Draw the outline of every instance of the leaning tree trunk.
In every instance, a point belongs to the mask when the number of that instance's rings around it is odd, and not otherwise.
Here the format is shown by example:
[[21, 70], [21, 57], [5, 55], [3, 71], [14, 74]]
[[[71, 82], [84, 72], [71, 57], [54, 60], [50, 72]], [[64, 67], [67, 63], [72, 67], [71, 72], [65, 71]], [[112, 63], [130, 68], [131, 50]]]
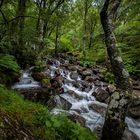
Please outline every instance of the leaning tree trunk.
[[105, 36], [105, 42], [107, 49], [108, 54], [111, 64], [112, 70], [114, 74], [116, 80], [117, 90], [116, 92], [112, 94], [110, 101], [110, 102], [107, 109], [105, 121], [102, 132], [102, 140], [121, 140], [125, 129], [125, 117], [128, 105], [129, 104], [131, 99], [132, 87], [129, 79], [129, 75], [124, 66], [122, 59], [116, 46], [116, 39], [112, 29], [113, 23], [114, 15], [116, 15], [117, 9], [118, 8], [120, 4], [120, 0], [105, 0], [105, 2], [100, 14], [101, 20], [102, 25], [104, 30]]

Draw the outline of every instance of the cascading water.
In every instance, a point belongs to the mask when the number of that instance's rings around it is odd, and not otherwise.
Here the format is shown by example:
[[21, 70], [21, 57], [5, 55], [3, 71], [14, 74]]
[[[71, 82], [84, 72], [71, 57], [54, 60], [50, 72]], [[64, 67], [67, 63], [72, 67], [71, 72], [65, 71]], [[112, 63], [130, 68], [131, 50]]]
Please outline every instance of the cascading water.
[[[58, 114], [63, 112], [73, 115], [79, 116], [85, 119], [85, 126], [89, 128], [90, 128], [91, 131], [93, 131], [99, 128], [102, 128], [105, 118], [105, 113], [107, 106], [107, 104], [99, 102], [95, 98], [92, 94], [97, 88], [96, 89], [93, 83], [91, 87], [90, 85], [90, 89], [88, 92], [86, 91], [81, 90], [81, 87], [84, 85], [80, 84], [83, 82], [79, 75], [78, 78], [76, 80], [71, 78], [71, 71], [66, 70], [61, 68], [61, 65], [59, 61], [55, 60], [50, 70], [50, 73], [47, 73], [51, 76], [55, 76], [55, 71], [57, 70], [58, 72], [58, 69], [62, 78], [63, 76], [63, 85], [64, 93], [56, 97], [55, 96], [55, 100], [59, 105], [55, 107], [52, 111], [54, 114]], [[126, 120], [125, 120], [128, 126], [129, 130], [130, 130], [136, 134], [139, 138], [140, 140], [140, 122], [128, 117], [126, 117]], [[79, 84], [79, 87], [75, 87], [74, 84], [75, 83]], [[68, 104], [69, 107], [65, 107], [63, 106], [68, 106], [65, 104]], [[100, 87], [104, 88], [103, 86]]]
[[33, 80], [33, 78], [31, 76], [31, 67], [30, 69], [22, 71], [22, 75], [19, 82], [15, 83], [12, 87], [12, 89], [20, 90], [23, 89], [21, 90], [25, 89], [29, 89], [40, 88], [39, 82]]

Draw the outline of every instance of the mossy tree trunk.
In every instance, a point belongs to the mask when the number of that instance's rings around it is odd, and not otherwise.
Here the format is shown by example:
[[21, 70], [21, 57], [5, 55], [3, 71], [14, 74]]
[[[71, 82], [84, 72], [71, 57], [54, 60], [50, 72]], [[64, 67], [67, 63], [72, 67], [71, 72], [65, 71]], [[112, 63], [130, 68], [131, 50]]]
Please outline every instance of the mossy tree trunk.
[[125, 129], [125, 117], [128, 105], [130, 103], [131, 99], [132, 87], [129, 79], [129, 75], [127, 71], [124, 66], [121, 56], [116, 46], [116, 38], [114, 33], [113, 32], [114, 21], [116, 14], [118, 8], [120, 4], [120, 0], [105, 0], [105, 2], [100, 14], [101, 20], [101, 21], [105, 35], [105, 42], [107, 49], [108, 54], [111, 64], [112, 70], [114, 74], [116, 80], [117, 90], [116, 92], [112, 94], [108, 108], [106, 114], [105, 122], [103, 127], [102, 136], [102, 140], [121, 140], [123, 133]]

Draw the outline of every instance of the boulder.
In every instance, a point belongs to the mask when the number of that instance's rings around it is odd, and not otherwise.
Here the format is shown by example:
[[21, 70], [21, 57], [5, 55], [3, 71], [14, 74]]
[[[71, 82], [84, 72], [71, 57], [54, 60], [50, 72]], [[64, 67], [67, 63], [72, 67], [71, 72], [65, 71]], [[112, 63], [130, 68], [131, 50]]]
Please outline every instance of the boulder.
[[99, 80], [99, 77], [95, 75], [91, 76], [85, 76], [87, 77], [83, 80], [90, 82], [96, 82], [94, 81]]
[[111, 94], [115, 92], [116, 91], [116, 87], [113, 85], [109, 84], [106, 89], [106, 91], [110, 93]]
[[106, 99], [110, 96], [109, 92], [108, 92], [105, 90], [101, 88], [98, 88], [95, 92], [95, 96], [97, 100], [101, 102], [105, 102]]
[[139, 140], [139, 138], [135, 135], [137, 134], [135, 134], [127, 128], [126, 128], [124, 132], [122, 140]]
[[47, 103], [49, 100], [51, 96], [50, 91], [46, 88], [39, 88], [37, 89], [24, 89], [19, 91], [23, 96], [25, 99], [30, 99], [28, 100], [43, 102], [41, 103], [47, 104]]
[[73, 65], [69, 65], [68, 68], [70, 71], [77, 71], [78, 67], [79, 66]]
[[109, 85], [105, 82], [101, 82], [103, 81], [96, 80], [94, 83], [95, 86], [102, 87], [107, 87]]
[[77, 72], [71, 72], [70, 76], [71, 78], [72, 79], [77, 80], [79, 75], [78, 74]]
[[92, 76], [93, 74], [92, 70], [88, 69], [85, 70], [81, 72], [80, 73], [82, 77], [82, 79], [85, 79], [87, 75], [88, 76]]
[[132, 103], [130, 105], [128, 109], [128, 115], [132, 117], [133, 118], [137, 118], [135, 119], [140, 118], [140, 91], [138, 90], [134, 90], [132, 95], [133, 97]]
[[132, 117], [133, 118], [137, 119], [140, 118], [140, 105], [137, 106], [128, 108], [128, 115]]
[[75, 114], [73, 114], [67, 117], [72, 121], [76, 123], [80, 123], [81, 126], [85, 127], [86, 122], [85, 118], [82, 117], [82, 116]]
[[90, 105], [89, 108], [99, 113], [100, 114], [105, 115], [106, 109], [106, 108], [100, 105], [98, 105], [94, 103], [95, 104]]

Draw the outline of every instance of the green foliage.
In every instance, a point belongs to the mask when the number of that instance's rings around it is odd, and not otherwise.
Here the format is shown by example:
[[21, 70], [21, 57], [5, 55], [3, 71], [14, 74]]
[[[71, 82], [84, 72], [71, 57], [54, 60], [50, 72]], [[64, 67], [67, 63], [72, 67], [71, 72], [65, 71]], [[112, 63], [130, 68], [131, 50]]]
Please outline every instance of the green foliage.
[[8, 55], [0, 54], [0, 83], [7, 84], [5, 85], [10, 86], [19, 76], [19, 72], [20, 68], [17, 63], [14, 57], [15, 56]]
[[[65, 117], [63, 116], [55, 116], [49, 113], [49, 111], [43, 106], [37, 103], [33, 103], [25, 100], [14, 92], [11, 91], [0, 85], [0, 127], [0, 133], [1, 137], [11, 138], [16, 139], [23, 139], [23, 137], [23, 133], [26, 134], [30, 139], [55, 140], [67, 140], [65, 139], [74, 140], [88, 140], [96, 140], [96, 138], [87, 130], [72, 122]], [[9, 120], [6, 123], [5, 120]], [[5, 129], [5, 128], [9, 128], [10, 129]], [[21, 131], [24, 132], [20, 133]]]
[[108, 69], [103, 69], [105, 70], [102, 70], [102, 74], [104, 75], [105, 81], [111, 84], [115, 84], [115, 78], [111, 71], [106, 70]]
[[16, 61], [15, 60], [14, 56], [8, 55], [2, 55], [1, 53], [0, 58], [0, 71], [4, 71], [9, 70], [9, 71], [18, 72], [19, 71], [19, 67]]

